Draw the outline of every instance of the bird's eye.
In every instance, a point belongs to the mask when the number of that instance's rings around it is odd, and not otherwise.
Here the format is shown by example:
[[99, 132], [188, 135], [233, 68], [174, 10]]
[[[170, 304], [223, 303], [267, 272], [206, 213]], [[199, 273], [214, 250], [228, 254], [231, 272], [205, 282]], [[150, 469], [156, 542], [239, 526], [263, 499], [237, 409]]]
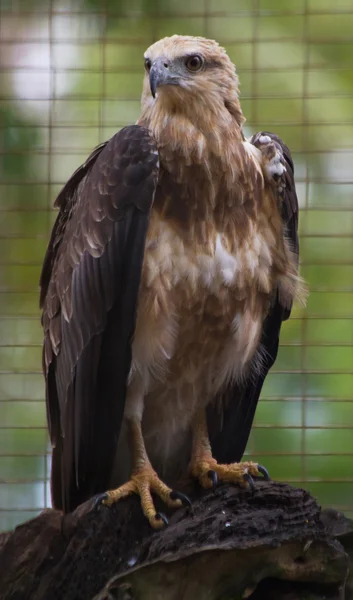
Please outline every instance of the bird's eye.
[[201, 69], [202, 65], [203, 65], [203, 61], [201, 57], [197, 55], [193, 55], [195, 56], [190, 56], [186, 59], [185, 64], [188, 70], [195, 72]]
[[147, 58], [146, 60], [145, 58], [145, 63], [144, 63], [146, 71], [149, 72], [151, 68], [152, 64], [151, 60]]

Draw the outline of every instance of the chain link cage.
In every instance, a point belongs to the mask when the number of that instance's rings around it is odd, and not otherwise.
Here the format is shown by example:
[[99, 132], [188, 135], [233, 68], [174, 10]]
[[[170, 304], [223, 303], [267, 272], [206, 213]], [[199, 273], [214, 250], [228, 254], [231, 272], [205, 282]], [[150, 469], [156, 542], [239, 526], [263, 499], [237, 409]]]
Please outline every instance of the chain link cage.
[[279, 357], [265, 383], [246, 455], [267, 465], [273, 478], [302, 486], [314, 494], [324, 506], [333, 506], [353, 516], [353, 110], [353, 0], [176, 0], [151, 1], [85, 0], [0, 0], [0, 444], [0, 530], [10, 529], [51, 505], [48, 478], [50, 467], [50, 448], [47, 435], [41, 357], [42, 334], [38, 304], [38, 283], [41, 264], [55, 214], [52, 208], [57, 192], [94, 146], [113, 135], [121, 127], [135, 122], [139, 114], [144, 50], [159, 38], [176, 33], [209, 36], [225, 46], [239, 73], [246, 136], [260, 130], [273, 131], [283, 138], [293, 153], [300, 206], [301, 272], [311, 288], [307, 308], [295, 307], [291, 320], [283, 326]]

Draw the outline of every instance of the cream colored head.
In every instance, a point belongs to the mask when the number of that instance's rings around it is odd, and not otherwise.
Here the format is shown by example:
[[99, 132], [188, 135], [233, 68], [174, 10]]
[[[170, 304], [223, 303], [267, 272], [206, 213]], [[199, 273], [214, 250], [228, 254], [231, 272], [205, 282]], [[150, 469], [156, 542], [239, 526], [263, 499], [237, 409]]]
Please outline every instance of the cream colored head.
[[243, 119], [238, 99], [238, 79], [235, 69], [226, 52], [217, 42], [200, 37], [174, 35], [160, 40], [148, 48], [144, 54], [145, 62], [145, 75], [142, 102], [143, 113], [148, 114], [155, 107], [188, 114], [192, 118], [193, 113], [208, 110], [214, 113], [226, 111], [236, 118], [240, 125]]

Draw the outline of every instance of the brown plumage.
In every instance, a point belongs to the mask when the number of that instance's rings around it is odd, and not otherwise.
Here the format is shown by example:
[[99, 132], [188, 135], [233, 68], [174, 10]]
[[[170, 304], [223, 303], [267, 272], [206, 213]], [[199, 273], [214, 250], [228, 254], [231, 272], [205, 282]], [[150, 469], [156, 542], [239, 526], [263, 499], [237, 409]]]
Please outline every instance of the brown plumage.
[[[180, 504], [180, 499], [172, 498], [155, 473], [174, 485], [189, 469], [207, 487], [205, 472], [211, 469], [225, 480], [241, 480], [245, 473], [258, 473], [256, 465], [221, 467], [212, 459], [208, 441], [209, 432], [215, 458], [228, 462], [241, 460], [263, 381], [276, 356], [281, 323], [289, 314], [293, 299], [301, 291], [298, 274], [297, 205], [290, 154], [282, 142], [271, 134], [259, 134], [247, 142], [242, 131], [243, 117], [238, 97], [238, 81], [233, 64], [215, 41], [176, 35], [158, 42], [147, 50], [141, 116], [136, 126], [127, 127], [97, 149], [68, 182], [56, 201], [60, 209], [46, 256], [41, 279], [41, 301], [45, 336], [43, 357], [47, 386], [48, 421], [53, 445], [52, 491], [54, 504], [68, 511], [90, 496], [127, 481], [132, 469], [132, 481], [107, 495], [107, 504], [134, 491], [141, 494], [143, 508], [153, 526], [160, 526], [146, 488], [156, 491], [171, 507]], [[210, 420], [207, 433], [205, 410]]]

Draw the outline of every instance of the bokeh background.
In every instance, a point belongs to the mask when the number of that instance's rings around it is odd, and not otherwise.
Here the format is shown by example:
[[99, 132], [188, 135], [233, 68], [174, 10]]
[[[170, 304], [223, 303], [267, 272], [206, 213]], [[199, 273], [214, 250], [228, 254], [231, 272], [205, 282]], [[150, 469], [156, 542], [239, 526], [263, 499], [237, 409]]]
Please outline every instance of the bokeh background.
[[42, 335], [38, 305], [38, 283], [40, 268], [55, 213], [51, 207], [62, 185], [95, 145], [138, 118], [143, 70], [143, 52], [154, 40], [176, 33], [213, 37], [223, 44], [237, 67], [241, 83], [242, 108], [247, 118], [246, 134], [268, 129], [280, 135], [293, 152], [300, 205], [301, 269], [311, 288], [307, 308], [295, 307], [291, 321], [284, 326], [279, 358], [265, 384], [247, 454], [267, 465], [273, 477], [313, 491], [323, 505], [337, 507], [353, 517], [353, 32], [353, 1], [349, 0], [165, 0], [121, 1], [117, 0], [0, 0], [0, 425], [0, 530], [11, 528], [51, 505], [47, 481], [50, 468], [50, 448], [47, 440], [41, 360]]

